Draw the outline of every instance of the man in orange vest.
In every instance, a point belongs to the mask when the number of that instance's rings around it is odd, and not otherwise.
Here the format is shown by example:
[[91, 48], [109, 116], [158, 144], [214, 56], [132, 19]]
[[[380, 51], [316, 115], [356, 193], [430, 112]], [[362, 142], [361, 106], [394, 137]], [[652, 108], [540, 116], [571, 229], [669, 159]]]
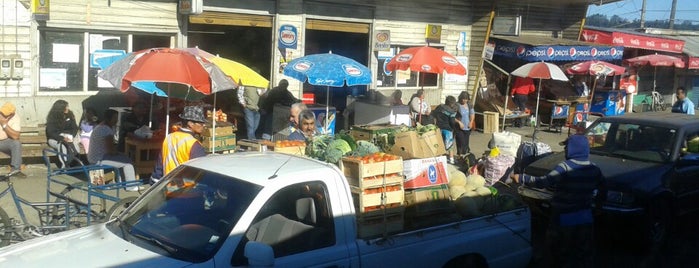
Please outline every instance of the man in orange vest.
[[202, 134], [205, 128], [206, 119], [203, 110], [202, 106], [186, 106], [183, 111], [179, 116], [182, 120], [182, 126], [178, 130], [167, 135], [163, 142], [161, 154], [156, 162], [155, 168], [151, 178], [151, 182], [156, 182], [171, 171], [181, 164], [191, 159], [199, 157], [205, 156], [206, 152], [200, 141], [195, 136], [195, 134]]

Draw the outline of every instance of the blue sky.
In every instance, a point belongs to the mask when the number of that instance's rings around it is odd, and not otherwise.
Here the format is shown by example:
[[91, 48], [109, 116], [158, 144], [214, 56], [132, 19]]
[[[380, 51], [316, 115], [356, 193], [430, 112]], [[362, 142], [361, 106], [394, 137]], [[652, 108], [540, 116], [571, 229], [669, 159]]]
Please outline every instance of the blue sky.
[[[624, 0], [617, 2], [599, 6], [595, 5], [591, 5], [588, 9], [588, 16], [594, 14], [603, 14], [609, 17], [616, 15], [631, 20], [640, 19], [643, 0]], [[677, 23], [681, 23], [685, 20], [689, 20], [695, 24], [699, 24], [699, 0], [677, 0], [677, 5], [675, 17]], [[671, 11], [672, 0], [646, 0], [646, 21], [653, 20], [669, 20]]]

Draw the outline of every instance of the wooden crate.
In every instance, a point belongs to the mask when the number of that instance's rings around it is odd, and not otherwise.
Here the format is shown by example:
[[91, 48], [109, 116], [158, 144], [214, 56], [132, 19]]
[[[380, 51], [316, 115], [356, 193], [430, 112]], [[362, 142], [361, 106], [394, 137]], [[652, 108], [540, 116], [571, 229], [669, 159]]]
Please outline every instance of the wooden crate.
[[365, 140], [374, 142], [381, 137], [385, 137], [387, 143], [392, 144], [393, 142], [393, 134], [399, 130], [404, 126], [398, 125], [383, 124], [381, 125], [356, 125], [351, 127], [350, 134], [355, 140]]
[[358, 238], [364, 239], [383, 236], [383, 235], [394, 234], [403, 231], [404, 227], [404, 215], [402, 214], [387, 215], [384, 219], [384, 215], [380, 216], [358, 220], [357, 226], [358, 228]]
[[202, 134], [202, 136], [207, 137], [212, 137], [215, 133], [216, 137], [221, 136], [229, 136], [234, 134], [236, 130], [235, 126], [230, 123], [226, 122], [216, 122], [216, 128], [214, 129], [212, 124], [211, 123], [207, 123], [207, 127]]
[[283, 153], [298, 155], [305, 155], [305, 152], [306, 146], [294, 146], [282, 147], [278, 147], [274, 146], [276, 147], [272, 147], [272, 150], [276, 152]]
[[[396, 184], [392, 185], [388, 185], [385, 187], [378, 187], [366, 189], [361, 189], [351, 186], [352, 194], [353, 199], [357, 208], [357, 213], [361, 213], [379, 210], [383, 207], [392, 207], [403, 206], [405, 196], [402, 184]], [[386, 187], [388, 189], [393, 188], [397, 188], [400, 190], [385, 191]]]
[[403, 169], [403, 162], [401, 158], [395, 160], [391, 160], [382, 162], [372, 163], [362, 163], [360, 160], [344, 157], [342, 159], [343, 164], [343, 168], [345, 176], [349, 178], [360, 178], [397, 173], [402, 173]]
[[484, 122], [483, 129], [483, 133], [491, 133], [498, 132], [499, 126], [499, 113], [486, 111], [487, 112], [483, 112], [484, 119], [483, 122]]
[[357, 187], [362, 190], [368, 188], [381, 187], [379, 186], [387, 185], [402, 184], [404, 180], [402, 173], [392, 173], [385, 175], [382, 174], [378, 175], [365, 177], [361, 178], [355, 177], [346, 177], [350, 185]]
[[[204, 137], [202, 145], [207, 152], [214, 152], [223, 151], [234, 150], [236, 146], [236, 134], [224, 136], [216, 136], [214, 141], [213, 137]], [[215, 148], [211, 151], [212, 142]]]

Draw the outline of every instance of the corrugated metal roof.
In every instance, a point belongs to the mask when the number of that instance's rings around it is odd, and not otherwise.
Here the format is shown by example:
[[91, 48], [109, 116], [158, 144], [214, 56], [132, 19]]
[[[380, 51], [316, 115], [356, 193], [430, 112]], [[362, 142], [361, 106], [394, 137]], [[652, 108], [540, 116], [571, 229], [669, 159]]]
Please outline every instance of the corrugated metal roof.
[[699, 57], [699, 36], [673, 36], [673, 38], [676, 38], [685, 41], [685, 45], [683, 49], [683, 53], [693, 57]]

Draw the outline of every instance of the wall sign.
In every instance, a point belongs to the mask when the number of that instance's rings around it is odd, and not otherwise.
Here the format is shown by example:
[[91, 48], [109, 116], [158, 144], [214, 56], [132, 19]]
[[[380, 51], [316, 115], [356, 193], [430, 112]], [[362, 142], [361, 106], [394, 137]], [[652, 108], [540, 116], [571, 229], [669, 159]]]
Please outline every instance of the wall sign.
[[297, 49], [298, 33], [296, 26], [285, 24], [287, 25], [281, 25], [279, 29], [279, 34], [278, 49]]

